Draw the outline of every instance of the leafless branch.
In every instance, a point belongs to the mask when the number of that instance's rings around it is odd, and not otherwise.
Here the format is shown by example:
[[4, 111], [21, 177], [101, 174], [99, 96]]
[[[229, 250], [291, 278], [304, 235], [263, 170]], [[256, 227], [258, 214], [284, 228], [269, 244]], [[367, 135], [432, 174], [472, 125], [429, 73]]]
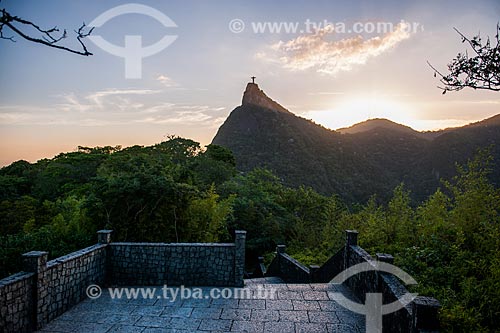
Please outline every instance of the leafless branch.
[[[15, 33], [25, 39], [29, 41], [80, 55], [87, 56], [91, 55], [83, 41], [83, 39], [91, 34], [94, 28], [92, 28], [86, 32], [85, 31], [86, 26], [84, 22], [78, 30], [75, 30], [76, 38], [81, 46], [81, 50], [74, 49], [69, 47], [57, 44], [63, 39], [67, 38], [67, 31], [63, 30], [61, 34], [60, 31], [56, 26], [50, 29], [44, 29], [32, 22], [10, 14], [5, 9], [1, 9], [0, 24], [0, 39], [6, 39], [15, 42], [14, 36], [8, 37], [4, 36], [3, 31], [4, 27], [7, 27]], [[28, 27], [32, 28], [42, 35], [39, 37], [32, 36], [25, 32], [22, 27]]]

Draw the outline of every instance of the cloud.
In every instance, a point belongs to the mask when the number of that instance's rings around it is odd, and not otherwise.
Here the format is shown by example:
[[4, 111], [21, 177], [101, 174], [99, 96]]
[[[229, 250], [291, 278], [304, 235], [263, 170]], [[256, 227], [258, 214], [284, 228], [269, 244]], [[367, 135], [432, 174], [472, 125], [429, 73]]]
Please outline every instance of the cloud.
[[158, 81], [164, 86], [168, 88], [174, 87], [178, 87], [180, 85], [178, 84], [170, 78], [164, 75], [160, 75], [155, 79]]
[[167, 124], [175, 124], [190, 125], [195, 124], [199, 126], [203, 125], [212, 126], [215, 124], [220, 124], [221, 117], [217, 117], [226, 109], [223, 107], [212, 107], [204, 105], [178, 105], [170, 103], [166, 103], [154, 106], [143, 112], [150, 114], [146, 117], [136, 121], [142, 123]]
[[220, 123], [220, 118], [225, 115], [224, 107], [190, 104], [182, 104], [162, 101], [162, 96], [153, 95], [159, 91], [143, 89], [128, 89], [124, 90], [110, 89], [102, 91], [93, 92], [80, 96], [74, 93], [56, 96], [60, 101], [52, 106], [45, 107], [25, 105], [10, 105], [0, 106], [0, 125], [47, 125], [82, 126], [99, 126], [122, 125], [144, 123], [161, 125], [165, 124], [188, 125], [195, 125], [199, 127], [212, 127], [214, 123]]
[[452, 102], [456, 103], [463, 104], [465, 103], [476, 104], [491, 104], [493, 105], [500, 104], [500, 100], [457, 100]]
[[[354, 66], [366, 64], [369, 59], [376, 57], [390, 50], [403, 41], [410, 37], [408, 23], [402, 22], [397, 25], [393, 31], [382, 36], [378, 36], [366, 39], [360, 35], [354, 37], [331, 41], [327, 37], [333, 33], [333, 27], [330, 25], [318, 30], [312, 34], [299, 36], [286, 42], [280, 41], [270, 47], [275, 53], [274, 57], [278, 58], [283, 67], [292, 70], [301, 70], [314, 69], [318, 72], [327, 74], [334, 75], [341, 71], [350, 71]], [[270, 61], [269, 55], [264, 56], [261, 52], [255, 58]]]
[[345, 92], [338, 91], [340, 92], [332, 91], [319, 91], [317, 92], [309, 92], [308, 95], [314, 96], [331, 95], [345, 95]]
[[108, 89], [89, 93], [81, 97], [78, 96], [74, 93], [63, 94], [56, 96], [62, 100], [54, 106], [59, 110], [69, 112], [73, 112], [77, 111], [82, 113], [103, 110], [107, 111], [115, 109], [124, 110], [136, 110], [144, 107], [144, 103], [136, 102], [132, 99], [135, 96], [140, 96], [156, 94], [161, 92], [160, 90], [142, 89]]
[[122, 96], [139, 95], [147, 95], [156, 94], [161, 92], [160, 90], [142, 89], [108, 89], [91, 93], [86, 96], [86, 99], [93, 103], [97, 107], [102, 108], [104, 103], [105, 98], [109, 100], [105, 103], [110, 105], [109, 99], [115, 99], [115, 103], [111, 102], [112, 104], [121, 105], [126, 104], [129, 100], [125, 97]]
[[206, 122], [212, 118], [211, 116], [204, 113], [194, 112], [183, 112], [175, 111], [172, 116], [153, 116], [138, 120], [137, 122], [145, 123], [164, 124], [181, 124], [186, 125], [190, 124]]

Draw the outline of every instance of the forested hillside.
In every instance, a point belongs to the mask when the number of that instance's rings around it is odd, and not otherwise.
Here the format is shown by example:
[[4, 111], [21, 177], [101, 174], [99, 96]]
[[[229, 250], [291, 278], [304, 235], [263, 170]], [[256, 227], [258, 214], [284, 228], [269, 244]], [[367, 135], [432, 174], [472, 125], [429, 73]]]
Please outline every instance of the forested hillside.
[[491, 146], [493, 172], [490, 176], [493, 183], [500, 184], [500, 145], [496, 144], [500, 141], [500, 115], [463, 127], [434, 132], [419, 132], [405, 126], [381, 119], [367, 121], [347, 129], [333, 131], [295, 115], [272, 101], [256, 84], [248, 83], [241, 106], [234, 109], [214, 137], [213, 143], [229, 148], [234, 153], [239, 171], [249, 171], [256, 167], [264, 167], [270, 169], [288, 185], [294, 187], [306, 185], [325, 195], [337, 194], [349, 205], [365, 201], [373, 194], [387, 201], [393, 188], [403, 181], [410, 190], [413, 203], [418, 204], [438, 188], [442, 177], [449, 178], [456, 175], [455, 163], [464, 163], [473, 156], [477, 149]]
[[289, 253], [306, 264], [320, 264], [336, 252], [342, 243], [345, 229], [357, 229], [360, 233], [360, 244], [372, 254], [379, 252], [392, 253], [396, 258], [396, 263], [415, 277], [419, 283], [417, 292], [438, 298], [443, 304], [441, 316], [445, 331], [495, 331], [500, 310], [500, 191], [487, 179], [492, 172], [489, 151], [483, 151], [458, 169], [457, 177], [443, 181], [440, 189], [417, 206], [411, 204], [410, 193], [403, 183], [393, 188], [387, 205], [373, 195], [367, 202], [348, 205], [336, 195], [325, 196], [308, 187], [289, 188], [270, 171], [258, 168], [244, 173], [236, 171], [234, 157], [228, 149], [211, 144], [205, 149], [191, 139], [173, 138], [153, 146], [79, 148], [76, 152], [66, 153], [32, 164], [22, 160], [0, 169], [0, 273], [2, 277], [21, 270], [20, 254], [32, 250], [48, 250], [52, 258], [95, 243], [96, 231], [103, 228], [114, 229], [114, 241], [193, 242], [230, 241], [233, 229], [247, 230], [247, 260], [249, 272], [258, 255], [270, 255], [277, 244], [287, 244]]

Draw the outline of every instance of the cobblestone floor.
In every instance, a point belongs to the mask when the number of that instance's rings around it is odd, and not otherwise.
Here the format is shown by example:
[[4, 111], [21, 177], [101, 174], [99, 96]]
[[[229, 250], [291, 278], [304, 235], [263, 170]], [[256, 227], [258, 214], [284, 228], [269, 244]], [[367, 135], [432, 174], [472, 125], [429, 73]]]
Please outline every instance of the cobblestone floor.
[[365, 317], [348, 311], [331, 299], [331, 293], [340, 292], [352, 298], [348, 289], [328, 284], [274, 284], [275, 280], [246, 280], [246, 288], [252, 289], [253, 295], [257, 295], [258, 287], [276, 291], [275, 299], [218, 299], [207, 297], [210, 288], [201, 288], [204, 293], [203, 299], [177, 299], [173, 301], [157, 296], [151, 299], [112, 299], [105, 291], [100, 298], [94, 300], [86, 299], [50, 323], [39, 332], [81, 332], [106, 333], [117, 332], [140, 333], [195, 332], [263, 332], [282, 333], [293, 332], [297, 333], [316, 332], [364, 332]]

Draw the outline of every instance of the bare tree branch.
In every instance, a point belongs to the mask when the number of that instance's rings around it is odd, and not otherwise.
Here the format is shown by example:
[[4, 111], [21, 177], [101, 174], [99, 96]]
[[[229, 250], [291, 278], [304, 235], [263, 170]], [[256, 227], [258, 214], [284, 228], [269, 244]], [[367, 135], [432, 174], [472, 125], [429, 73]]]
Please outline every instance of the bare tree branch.
[[[6, 37], [3, 33], [4, 27], [7, 27], [15, 33], [25, 39], [29, 41], [80, 55], [87, 56], [91, 55], [83, 41], [83, 39], [91, 34], [94, 28], [92, 28], [86, 32], [85, 31], [86, 26], [84, 22], [78, 30], [75, 30], [76, 38], [81, 46], [81, 50], [74, 49], [69, 47], [57, 44], [59, 42], [67, 37], [67, 32], [65, 29], [61, 34], [59, 29], [56, 27], [49, 29], [44, 29], [32, 22], [10, 14], [5, 9], [1, 9], [0, 24], [0, 39], [6, 39], [15, 42], [14, 36]], [[32, 36], [25, 32], [22, 27], [29, 27], [40, 33], [40, 37]]]
[[428, 65], [434, 70], [434, 76], [439, 78], [443, 86], [437, 86], [442, 89], [444, 94], [448, 91], [458, 91], [467, 87], [477, 89], [496, 91], [500, 91], [500, 24], [497, 24], [495, 38], [496, 44], [493, 48], [489, 36], [483, 44], [480, 34], [469, 39], [456, 28], [453, 29], [460, 35], [463, 43], [467, 43], [475, 53], [475, 57], [469, 57], [468, 52], [460, 53], [448, 65], [449, 73], [445, 75], [439, 71], [427, 61]]

